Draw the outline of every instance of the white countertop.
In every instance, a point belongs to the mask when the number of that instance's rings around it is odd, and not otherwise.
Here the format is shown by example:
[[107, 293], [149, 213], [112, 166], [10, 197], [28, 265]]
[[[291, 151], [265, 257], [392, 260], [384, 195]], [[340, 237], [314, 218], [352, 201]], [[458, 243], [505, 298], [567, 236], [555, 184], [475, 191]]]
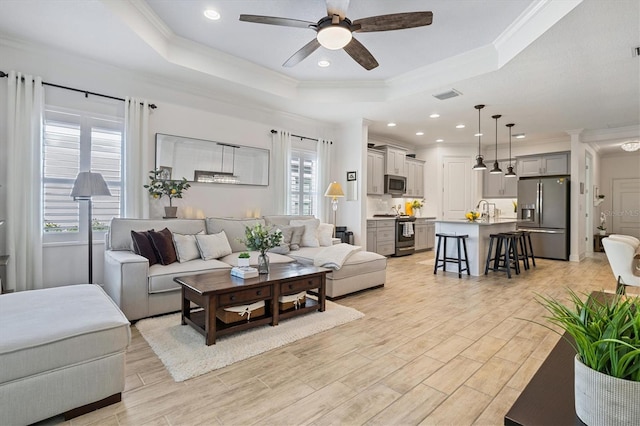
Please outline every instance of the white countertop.
[[[395, 217], [368, 217], [367, 220], [394, 220], [397, 218]], [[436, 219], [436, 217], [416, 217], [416, 220], [422, 220], [435, 221]]]
[[451, 219], [435, 220], [435, 222], [441, 223], [462, 224], [483, 226], [487, 226], [503, 224], [516, 223], [521, 222], [515, 218], [503, 218], [501, 219], [491, 219], [488, 221], [470, 221], [466, 219]]

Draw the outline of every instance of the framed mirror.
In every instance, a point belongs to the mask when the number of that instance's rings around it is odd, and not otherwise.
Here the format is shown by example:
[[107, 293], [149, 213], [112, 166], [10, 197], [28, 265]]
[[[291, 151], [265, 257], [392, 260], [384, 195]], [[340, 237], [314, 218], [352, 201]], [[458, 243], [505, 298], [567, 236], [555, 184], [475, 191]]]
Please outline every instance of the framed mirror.
[[190, 182], [269, 186], [269, 150], [226, 143], [185, 137], [156, 133], [156, 157], [155, 165], [156, 169], [161, 169], [166, 176], [171, 179], [180, 179], [184, 177]]

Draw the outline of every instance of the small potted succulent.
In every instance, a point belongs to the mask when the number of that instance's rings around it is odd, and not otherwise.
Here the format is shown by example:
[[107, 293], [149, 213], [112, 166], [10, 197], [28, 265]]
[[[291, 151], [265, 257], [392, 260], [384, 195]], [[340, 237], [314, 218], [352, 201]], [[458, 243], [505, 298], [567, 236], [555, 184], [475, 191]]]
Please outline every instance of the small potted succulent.
[[238, 256], [238, 266], [241, 267], [249, 267], [250, 265], [250, 254], [247, 252], [241, 252]]

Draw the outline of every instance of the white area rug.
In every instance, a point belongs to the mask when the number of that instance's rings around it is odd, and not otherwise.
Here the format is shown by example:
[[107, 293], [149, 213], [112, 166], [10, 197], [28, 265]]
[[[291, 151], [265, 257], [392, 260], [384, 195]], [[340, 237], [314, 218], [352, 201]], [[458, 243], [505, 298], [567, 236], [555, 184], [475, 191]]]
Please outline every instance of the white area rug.
[[364, 313], [326, 300], [326, 312], [314, 312], [280, 321], [278, 326], [267, 325], [217, 338], [215, 345], [206, 346], [202, 335], [188, 325], [181, 326], [179, 313], [141, 320], [137, 322], [135, 326], [161, 360], [176, 382], [183, 381], [229, 365], [236, 362], [363, 317]]

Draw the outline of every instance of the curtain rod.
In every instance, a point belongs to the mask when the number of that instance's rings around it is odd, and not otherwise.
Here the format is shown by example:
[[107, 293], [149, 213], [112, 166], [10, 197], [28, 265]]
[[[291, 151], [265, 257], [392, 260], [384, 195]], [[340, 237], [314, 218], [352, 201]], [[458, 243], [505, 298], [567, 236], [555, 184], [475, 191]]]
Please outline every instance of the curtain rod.
[[[92, 95], [119, 101], [125, 101], [125, 99], [108, 95], [106, 95], [89, 91], [55, 84], [42, 81], [42, 84], [48, 86], [64, 89], [81, 93], [84, 93], [86, 99], [90, 95]], [[8, 74], [0, 70], [0, 78], [8, 77]], [[158, 107], [154, 104], [149, 104], [149, 109], [155, 109]]]
[[[291, 134], [292, 137], [298, 138], [302, 140], [307, 139], [305, 140], [316, 141], [317, 143], [318, 139], [304, 136], [297, 135], [295, 134]], [[277, 133], [277, 130], [271, 129], [270, 133], [271, 132], [273, 134]], [[330, 144], [334, 143], [330, 141], [329, 141]]]

